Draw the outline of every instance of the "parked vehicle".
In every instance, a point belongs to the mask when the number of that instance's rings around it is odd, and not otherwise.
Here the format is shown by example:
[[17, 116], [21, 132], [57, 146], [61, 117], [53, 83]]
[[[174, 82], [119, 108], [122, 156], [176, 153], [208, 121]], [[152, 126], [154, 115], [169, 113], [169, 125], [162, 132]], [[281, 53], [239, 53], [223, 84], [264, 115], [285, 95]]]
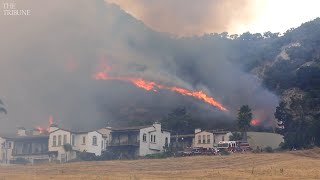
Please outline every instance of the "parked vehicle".
[[218, 144], [218, 149], [220, 150], [224, 150], [234, 152], [236, 151], [237, 143], [236, 141], [220, 141]]
[[242, 141], [222, 141], [218, 143], [218, 149], [221, 150], [223, 149], [224, 150], [232, 152], [240, 152], [250, 150], [250, 147], [248, 142]]
[[193, 148], [192, 151], [192, 155], [199, 155], [203, 153], [203, 148]]

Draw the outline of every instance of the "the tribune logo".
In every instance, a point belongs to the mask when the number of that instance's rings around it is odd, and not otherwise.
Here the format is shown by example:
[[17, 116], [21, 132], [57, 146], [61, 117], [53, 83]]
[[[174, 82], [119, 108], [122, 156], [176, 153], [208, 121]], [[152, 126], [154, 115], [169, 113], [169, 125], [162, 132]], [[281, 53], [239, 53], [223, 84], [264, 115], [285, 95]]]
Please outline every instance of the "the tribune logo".
[[17, 7], [16, 3], [12, 2], [4, 2], [3, 5], [3, 15], [6, 16], [27, 16], [31, 15], [31, 10], [27, 9], [17, 9]]

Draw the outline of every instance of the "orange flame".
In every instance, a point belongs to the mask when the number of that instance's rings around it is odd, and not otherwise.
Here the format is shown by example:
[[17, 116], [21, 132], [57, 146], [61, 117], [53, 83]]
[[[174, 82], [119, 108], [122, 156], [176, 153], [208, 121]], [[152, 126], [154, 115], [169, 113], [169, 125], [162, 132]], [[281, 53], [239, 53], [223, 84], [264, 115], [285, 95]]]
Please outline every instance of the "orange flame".
[[166, 86], [159, 84], [156, 83], [152, 81], [148, 81], [141, 78], [121, 77], [110, 77], [104, 72], [99, 72], [94, 75], [94, 79], [99, 80], [117, 80], [126, 81], [131, 83], [138, 87], [148, 91], [153, 90], [151, 91], [157, 92], [157, 89], [166, 89], [171, 91], [176, 92], [185, 96], [191, 96], [201, 100], [209, 104], [218, 108], [223, 111], [227, 111], [227, 110], [223, 105], [216, 101], [211, 97], [201, 91], [190, 91], [190, 90], [179, 87], [171, 86]]
[[38, 125], [37, 129], [41, 135], [42, 132], [43, 134], [43, 128], [39, 126]]
[[256, 119], [252, 119], [251, 122], [252, 125], [255, 126], [259, 125], [261, 123], [260, 120]]
[[50, 127], [53, 123], [53, 116], [50, 115], [49, 118], [49, 124], [46, 130], [47, 130], [48, 133], [50, 128]]

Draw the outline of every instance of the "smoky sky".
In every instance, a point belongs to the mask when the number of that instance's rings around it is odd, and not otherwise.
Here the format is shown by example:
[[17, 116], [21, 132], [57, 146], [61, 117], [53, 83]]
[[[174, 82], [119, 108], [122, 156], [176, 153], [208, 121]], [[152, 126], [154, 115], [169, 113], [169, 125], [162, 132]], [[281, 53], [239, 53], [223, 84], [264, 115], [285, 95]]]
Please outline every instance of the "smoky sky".
[[[264, 118], [272, 112], [277, 102], [277, 97], [260, 86], [258, 80], [252, 75], [245, 73], [237, 66], [227, 61], [226, 57], [228, 46], [214, 41], [208, 41], [201, 38], [172, 38], [169, 34], [155, 32], [131, 16], [115, 5], [109, 4], [101, 0], [57, 0], [53, 1], [23, 0], [16, 0], [16, 9], [31, 9], [31, 16], [0, 16], [0, 79], [1, 83], [0, 96], [8, 111], [8, 115], [1, 115], [1, 122], [0, 131], [12, 131], [17, 127], [23, 126], [30, 128], [37, 126], [47, 126], [50, 114], [54, 119], [55, 123], [67, 128], [85, 129], [101, 127], [108, 125], [128, 125], [121, 122], [147, 120], [151, 122], [158, 120], [174, 108], [186, 105], [197, 117], [210, 122], [234, 120], [236, 110], [243, 104], [249, 104], [260, 118]], [[112, 68], [112, 75], [139, 77], [165, 84], [179, 86], [193, 90], [202, 90], [230, 109], [229, 113], [224, 113], [198, 100], [163, 90], [156, 93], [151, 91], [145, 91], [125, 82], [113, 81], [99, 81], [93, 80], [93, 73], [103, 70], [102, 63], [108, 63]]]
[[[213, 32], [222, 32], [227, 31], [232, 33], [237, 32], [238, 25], [245, 25], [251, 23], [255, 18], [261, 9], [263, 1], [258, 2], [253, 0], [159, 0], [105, 0], [108, 2], [115, 3], [128, 12], [128, 13], [141, 20], [150, 27], [161, 32], [169, 32], [179, 36], [208, 33]], [[260, 2], [260, 8], [256, 5]]]

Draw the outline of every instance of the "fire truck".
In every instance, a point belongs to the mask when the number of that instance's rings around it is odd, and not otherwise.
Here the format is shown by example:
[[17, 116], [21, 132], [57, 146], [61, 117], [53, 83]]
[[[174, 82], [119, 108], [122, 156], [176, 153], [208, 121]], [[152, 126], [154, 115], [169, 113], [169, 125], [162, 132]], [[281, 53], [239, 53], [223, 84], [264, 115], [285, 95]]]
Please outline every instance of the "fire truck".
[[248, 142], [238, 141], [220, 141], [218, 144], [218, 149], [220, 150], [224, 150], [232, 152], [241, 151], [251, 150], [250, 149], [250, 147]]
[[236, 141], [220, 141], [218, 144], [218, 148], [221, 152], [221, 150], [232, 151], [232, 152], [236, 151], [237, 143]]

